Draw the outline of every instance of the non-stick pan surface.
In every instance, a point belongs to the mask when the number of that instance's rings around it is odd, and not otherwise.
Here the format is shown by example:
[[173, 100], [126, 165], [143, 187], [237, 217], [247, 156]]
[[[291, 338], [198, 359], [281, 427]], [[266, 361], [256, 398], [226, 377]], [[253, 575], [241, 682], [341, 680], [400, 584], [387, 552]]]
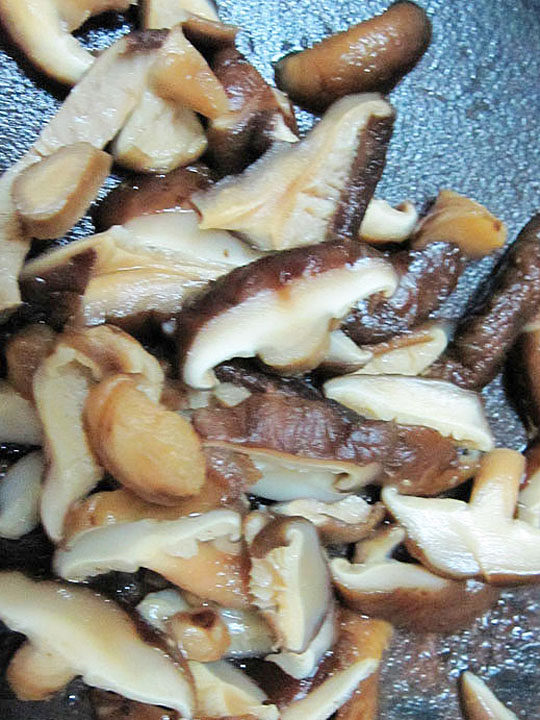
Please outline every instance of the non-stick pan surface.
[[[540, 204], [540, 0], [420, 0], [433, 21], [433, 43], [419, 65], [390, 95], [399, 114], [385, 172], [377, 194], [395, 202], [409, 197], [422, 207], [443, 186], [468, 194], [483, 203], [508, 224], [511, 239]], [[540, 719], [540, 592], [535, 588], [504, 591], [497, 607], [464, 632], [448, 636], [397, 634], [381, 678], [381, 720], [457, 720], [460, 716], [455, 681], [466, 667], [481, 675], [519, 718]], [[272, 76], [271, 62], [289, 50], [300, 49], [325, 35], [384, 10], [389, 0], [223, 0], [219, 3], [221, 18], [245, 28], [239, 39], [240, 48], [269, 80]], [[25, 62], [3, 35], [0, 57], [0, 168], [5, 169], [23, 153], [58, 104], [64, 91], [48, 82]], [[17, 703], [3, 682], [0, 686], [0, 720], [89, 720], [92, 716], [83, 686], [76, 682], [62, 696], [49, 703]], [[505, 394], [500, 377], [484, 392], [491, 423], [499, 443], [521, 449], [526, 441], [523, 429]], [[453, 300], [443, 309], [446, 316], [460, 314], [496, 260], [492, 258], [470, 265]], [[82, 39], [95, 49], [107, 45], [113, 36], [126, 32], [135, 19], [109, 15], [84, 28]], [[5, 631], [0, 637], [0, 663], [4, 663], [21, 638]], [[17, 565], [18, 544], [0, 543], [0, 566]], [[34, 567], [40, 566], [39, 553], [46, 557], [48, 548], [37, 537], [31, 556]], [[303, 129], [311, 123], [310, 115], [299, 114]], [[77, 232], [91, 232], [91, 223], [86, 219]]]

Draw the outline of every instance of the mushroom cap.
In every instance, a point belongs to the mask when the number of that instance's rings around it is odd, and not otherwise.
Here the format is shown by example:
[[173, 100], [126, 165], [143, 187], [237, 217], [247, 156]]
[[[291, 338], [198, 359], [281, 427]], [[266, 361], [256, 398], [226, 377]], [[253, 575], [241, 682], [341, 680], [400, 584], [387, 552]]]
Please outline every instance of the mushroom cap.
[[279, 518], [271, 521], [260, 530], [249, 545], [251, 560], [250, 589], [255, 604], [261, 611], [276, 633], [280, 647], [295, 653], [304, 653], [320, 630], [331, 604], [331, 591], [327, 563], [320, 547], [316, 530], [312, 524], [300, 518]]
[[494, 439], [488, 424], [480, 398], [476, 393], [459, 388], [451, 383], [423, 378], [388, 375], [379, 375], [371, 376], [355, 374], [326, 381], [324, 387], [325, 395], [329, 398], [338, 401], [365, 417], [375, 419], [431, 427], [445, 436], [449, 436], [462, 445], [483, 451], [488, 451], [494, 448]]
[[27, 455], [10, 467], [0, 482], [0, 537], [18, 539], [35, 528], [39, 523], [39, 505], [41, 493], [41, 481], [44, 468], [44, 459], [42, 453], [34, 452]]
[[[161, 650], [145, 643], [137, 633], [135, 623], [114, 603], [86, 589], [73, 587], [52, 582], [35, 582], [16, 572], [1, 573], [0, 593], [0, 617], [12, 630], [24, 633], [36, 648], [56, 654], [90, 685], [116, 692], [131, 699], [150, 704], [161, 705], [175, 709], [188, 718], [192, 717], [193, 695], [190, 683], [180, 666]], [[34, 602], [37, 595], [40, 603]]]

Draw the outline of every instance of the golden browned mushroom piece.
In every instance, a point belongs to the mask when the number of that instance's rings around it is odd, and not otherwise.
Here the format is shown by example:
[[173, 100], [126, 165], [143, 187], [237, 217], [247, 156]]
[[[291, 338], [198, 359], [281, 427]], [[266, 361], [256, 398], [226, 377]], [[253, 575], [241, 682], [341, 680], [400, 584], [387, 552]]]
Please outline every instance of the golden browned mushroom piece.
[[7, 369], [7, 378], [12, 387], [25, 398], [31, 401], [33, 400], [33, 377], [38, 367], [52, 351], [56, 340], [56, 336], [52, 329], [44, 324], [33, 324], [27, 326], [10, 337], [6, 343], [5, 354]]
[[498, 596], [497, 590], [476, 580], [458, 581], [446, 579], [436, 575], [419, 565], [392, 559], [392, 554], [405, 539], [406, 533], [402, 528], [387, 526], [357, 545], [353, 564], [342, 558], [335, 558], [330, 565], [333, 581], [346, 605], [363, 614], [383, 618], [398, 626], [404, 626], [420, 632], [447, 632], [466, 626], [495, 603]]
[[507, 373], [507, 379], [512, 383], [512, 394], [516, 399], [516, 403], [521, 414], [530, 436], [535, 438], [540, 428], [540, 314], [537, 313], [518, 336], [509, 358], [506, 369]]
[[467, 197], [450, 190], [440, 190], [436, 201], [428, 213], [421, 221], [416, 229], [412, 243], [412, 248], [422, 248], [431, 242], [443, 240], [457, 245], [467, 257], [475, 259], [487, 255], [504, 246], [507, 236], [507, 229], [504, 223], [491, 214], [484, 206]]
[[389, 90], [417, 63], [428, 47], [431, 37], [431, 25], [424, 10], [413, 2], [403, 1], [394, 4], [384, 13], [352, 27], [348, 30], [329, 37], [309, 49], [285, 56], [275, 66], [276, 82], [298, 105], [315, 112], [322, 112], [335, 100], [352, 93]]
[[500, 702], [486, 684], [478, 677], [469, 671], [465, 671], [460, 678], [460, 697], [462, 709], [466, 720], [517, 720], [517, 716]]
[[112, 164], [111, 156], [87, 143], [82, 142], [63, 147], [51, 155], [23, 170], [15, 179], [12, 189], [12, 196], [15, 207], [28, 236], [44, 239], [61, 237], [82, 217], [96, 196], [108, 175]]
[[226, 178], [206, 192], [197, 194], [194, 201], [202, 216], [201, 227], [230, 229], [241, 233], [254, 245], [264, 250], [280, 250], [337, 238], [356, 239], [362, 219], [381, 175], [395, 116], [393, 108], [382, 96], [374, 93], [349, 96], [334, 104], [312, 131], [298, 143], [285, 143], [277, 145], [240, 175]]
[[233, 511], [222, 509], [195, 516], [183, 517], [177, 520], [144, 520], [95, 528], [75, 536], [68, 547], [57, 551], [54, 562], [56, 574], [72, 581], [81, 581], [114, 570], [134, 572], [142, 566], [162, 575], [175, 585], [204, 599], [211, 600], [226, 607], [245, 608], [251, 604], [248, 594], [248, 559], [239, 540], [241, 529], [241, 517]]
[[188, 420], [152, 401], [145, 392], [137, 388], [137, 381], [128, 375], [112, 375], [90, 390], [84, 408], [85, 427], [91, 448], [101, 464], [117, 481], [145, 500], [163, 505], [175, 505], [179, 499], [199, 493], [205, 481], [206, 464], [200, 441]]
[[176, 642], [186, 659], [205, 663], [219, 661], [227, 652], [230, 641], [227, 627], [217, 612], [209, 608], [202, 607], [177, 612], [167, 622], [167, 634]]
[[474, 482], [470, 503], [448, 498], [422, 498], [399, 495], [395, 488], [385, 488], [382, 493], [383, 501], [391, 513], [407, 532], [407, 548], [427, 566], [442, 575], [457, 578], [480, 577], [493, 584], [536, 582], [540, 576], [540, 530], [525, 522], [513, 518], [525, 464], [523, 456], [513, 450], [497, 449], [485, 456]]
[[[31, 643], [31, 649], [15, 657], [16, 666], [12, 671], [18, 689], [27, 695], [60, 690], [74, 675], [81, 675], [89, 685], [115, 691], [124, 696], [140, 702], [177, 709], [183, 717], [192, 717], [194, 699], [189, 677], [182, 667], [160, 648], [145, 642], [139, 635], [134, 621], [114, 603], [84, 588], [79, 588], [55, 582], [35, 582], [16, 572], [3, 572], [0, 577], [0, 618], [10, 629], [27, 635]], [[52, 653], [49, 677], [29, 674], [45, 663], [47, 659], [40, 653]], [[28, 674], [26, 684], [24, 680], [24, 665]]]
[[71, 2], [67, 0], [43, 0], [37, 3], [22, 3], [17, 0], [0, 0], [0, 17], [13, 39], [37, 67], [51, 77], [65, 84], [75, 84], [90, 67], [94, 60], [93, 55], [85, 49], [71, 33], [78, 28], [90, 17], [109, 10], [127, 10], [132, 0], [82, 0], [78, 2]]

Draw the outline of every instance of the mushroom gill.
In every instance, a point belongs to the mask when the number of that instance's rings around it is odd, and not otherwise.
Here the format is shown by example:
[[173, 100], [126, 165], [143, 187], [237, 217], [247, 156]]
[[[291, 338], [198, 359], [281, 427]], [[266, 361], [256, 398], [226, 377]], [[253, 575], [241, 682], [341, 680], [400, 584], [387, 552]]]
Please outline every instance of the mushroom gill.
[[[65, 664], [65, 680], [69, 679], [67, 668], [71, 668], [72, 676], [81, 675], [87, 684], [118, 693], [128, 698], [145, 703], [173, 708], [187, 718], [192, 717], [194, 699], [190, 681], [183, 668], [161, 649], [144, 642], [138, 634], [134, 621], [113, 602], [86, 589], [53, 582], [35, 582], [16, 572], [3, 572], [0, 576], [0, 618], [12, 630], [25, 634], [35, 650], [58, 656]], [[25, 659], [32, 668], [32, 657]]]
[[194, 201], [202, 215], [201, 227], [229, 229], [242, 233], [251, 243], [263, 250], [279, 250], [317, 243], [333, 238], [352, 239], [357, 237], [361, 222], [381, 173], [394, 119], [394, 110], [379, 94], [349, 96], [335, 104], [313, 130], [300, 143], [277, 145], [239, 176], [226, 178], [209, 191], [196, 195]]

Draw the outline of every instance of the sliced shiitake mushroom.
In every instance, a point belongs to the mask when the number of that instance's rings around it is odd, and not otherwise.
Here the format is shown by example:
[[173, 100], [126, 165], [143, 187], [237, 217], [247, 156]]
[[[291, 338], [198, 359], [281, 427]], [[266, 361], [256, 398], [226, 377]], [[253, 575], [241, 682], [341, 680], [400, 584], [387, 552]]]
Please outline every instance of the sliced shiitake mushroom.
[[143, 27], [148, 28], [169, 28], [185, 20], [186, 12], [194, 14], [207, 20], [214, 21], [219, 20], [215, 5], [212, 0], [142, 0], [142, 19]]
[[42, 429], [40, 420], [30, 402], [16, 391], [7, 381], [0, 381], [0, 443], [13, 443], [25, 445], [42, 445]]
[[10, 337], [7, 341], [4, 349], [7, 369], [7, 379], [11, 386], [27, 400], [33, 401], [33, 378], [37, 369], [53, 349], [56, 339], [54, 331], [46, 325], [41, 323], [28, 325]]
[[460, 677], [460, 682], [459, 687], [461, 704], [466, 720], [517, 720], [517, 715], [505, 707], [496, 697], [484, 682], [480, 678], [469, 671], [465, 671]]
[[344, 322], [342, 328], [358, 345], [367, 345], [391, 339], [397, 334], [406, 333], [425, 322], [455, 288], [464, 266], [464, 258], [458, 247], [445, 242], [434, 242], [422, 250], [408, 251], [401, 251], [388, 257], [399, 277], [398, 287], [389, 299], [381, 295], [376, 295], [358, 304]]
[[64, 688], [77, 675], [71, 664], [60, 655], [45, 649], [39, 649], [31, 642], [24, 642], [12, 657], [6, 670], [6, 679], [12, 691], [20, 701], [41, 701], [50, 699], [53, 695]]
[[[397, 484], [401, 492], [432, 495], [459, 484], [469, 477], [477, 466], [476, 456], [459, 454], [451, 440], [428, 428], [397, 425], [391, 422], [365, 420], [334, 403], [301, 395], [289, 386], [290, 395], [274, 392], [256, 392], [245, 401], [231, 408], [217, 407], [198, 410], [193, 413], [194, 427], [207, 444], [235, 445], [239, 451], [248, 453], [262, 476], [261, 480], [269, 479], [265, 493], [272, 492], [271, 499], [290, 500], [300, 497], [310, 497], [325, 501], [341, 500], [337, 492], [348, 492], [368, 483]], [[316, 469], [319, 477], [310, 482], [309, 473]], [[263, 491], [260, 481], [250, 489], [256, 492]], [[309, 464], [304, 459], [320, 462]], [[335, 475], [341, 472], [345, 474], [340, 478]]]
[[276, 90], [270, 87], [250, 62], [235, 47], [227, 47], [214, 54], [209, 65], [228, 94], [231, 111], [211, 121], [206, 129], [212, 165], [224, 174], [234, 174], [239, 173], [265, 153], [274, 141], [296, 142], [298, 138], [296, 122], [292, 106], [286, 97], [279, 97]]
[[378, 292], [390, 295], [396, 287], [396, 276], [390, 265], [365, 246], [323, 244], [309, 248], [298, 248], [266, 257], [230, 273], [182, 311], [177, 318], [180, 367], [185, 383], [196, 388], [210, 388], [217, 383], [213, 368], [225, 360], [238, 356], [244, 357], [259, 356], [266, 364], [283, 371], [298, 371], [316, 367], [325, 356], [333, 323], [345, 315], [354, 302]]
[[80, 581], [113, 570], [133, 572], [144, 566], [162, 575], [174, 584], [205, 599], [211, 600], [228, 607], [246, 607], [250, 604], [247, 585], [248, 576], [247, 559], [239, 542], [241, 519], [237, 513], [224, 509], [169, 521], [147, 520], [99, 527], [75, 536], [68, 547], [57, 551], [54, 562], [56, 571], [60, 576], [73, 581]]
[[428, 371], [429, 376], [450, 381], [464, 388], [479, 389], [494, 379], [501, 368], [507, 353], [523, 329], [538, 311], [540, 304], [540, 213], [531, 219], [521, 231], [517, 239], [503, 258], [494, 279], [488, 280], [488, 286], [482, 289], [483, 301], [462, 319], [452, 343], [441, 357]]
[[429, 243], [441, 240], [451, 242], [460, 248], [465, 255], [470, 258], [479, 258], [489, 254], [504, 246], [507, 236], [507, 230], [504, 223], [491, 214], [484, 206], [467, 197], [450, 190], [440, 190], [436, 201], [428, 213], [421, 221], [416, 230], [412, 244], [413, 248], [423, 248]]
[[360, 240], [373, 244], [400, 243], [408, 239], [412, 234], [418, 219], [418, 213], [414, 205], [407, 200], [394, 207], [384, 200], [373, 198], [368, 205], [360, 227], [359, 236]]
[[0, 0], [0, 17], [12, 37], [30, 59], [39, 69], [60, 82], [74, 85], [92, 65], [94, 58], [70, 33], [77, 29], [91, 16], [110, 10], [127, 10], [131, 0], [86, 0], [75, 3], [62, 0], [46, 0], [28, 5], [22, 4], [17, 0]]
[[451, 383], [411, 376], [407, 377], [396, 375], [361, 375], [357, 373], [328, 380], [323, 388], [326, 396], [352, 409], [360, 415], [366, 418], [434, 428], [444, 436], [450, 436], [460, 445], [482, 451], [490, 451], [494, 446], [494, 441], [479, 395], [455, 386]]
[[347, 97], [334, 105], [319, 123], [301, 142], [274, 147], [240, 176], [224, 179], [213, 188], [194, 197], [194, 201], [202, 215], [201, 228], [224, 228], [242, 233], [254, 245], [264, 250], [283, 249], [312, 244], [333, 238], [356, 239], [362, 219], [381, 174], [394, 119], [394, 109], [378, 94], [367, 94]]
[[250, 581], [250, 591], [255, 603], [276, 633], [279, 647], [295, 653], [303, 653], [319, 632], [328, 613], [331, 602], [331, 591], [327, 563], [320, 546], [316, 530], [311, 523], [300, 518], [276, 518], [267, 523], [255, 536], [249, 544], [251, 562]]
[[323, 360], [320, 364], [319, 369], [325, 373], [328, 373], [333, 375], [338, 374], [354, 372], [367, 363], [373, 358], [373, 353], [358, 346], [341, 330], [334, 330], [330, 335], [328, 350]]
[[413, 2], [404, 1], [393, 4], [381, 15], [374, 17], [326, 39], [309, 49], [285, 56], [275, 66], [276, 80], [279, 87], [288, 93], [294, 102], [312, 111], [323, 111], [335, 100], [351, 93], [388, 90], [412, 68], [425, 52], [431, 39], [431, 24], [424, 10]]
[[35, 528], [39, 523], [39, 506], [41, 491], [41, 481], [44, 468], [44, 461], [42, 453], [34, 452], [25, 456], [10, 467], [0, 482], [0, 537], [18, 539]]
[[164, 505], [174, 505], [183, 497], [197, 495], [205, 482], [206, 465], [200, 442], [188, 420], [152, 401], [129, 375], [112, 375], [90, 390], [84, 406], [84, 419], [90, 445], [102, 466], [119, 482], [144, 500]]
[[147, 88], [139, 103], [112, 143], [111, 152], [116, 162], [135, 172], [166, 173], [196, 160], [205, 152], [207, 145], [206, 137], [202, 125], [194, 112], [189, 108], [162, 98]]
[[62, 236], [83, 216], [109, 174], [112, 162], [111, 156], [88, 143], [80, 142], [62, 148], [25, 169], [15, 177], [12, 189], [13, 202], [26, 234], [39, 239], [57, 238]]
[[[3, 572], [0, 577], [0, 618], [12, 630], [25, 634], [37, 651], [54, 653], [65, 663], [64, 680], [79, 674], [90, 685], [113, 691], [137, 701], [173, 708], [191, 718], [193, 708], [193, 692], [188, 677], [180, 665], [158, 647], [146, 644], [138, 634], [133, 620], [114, 603], [88, 590], [54, 582], [35, 582], [16, 572]], [[33, 653], [29, 652], [26, 657], [16, 659], [17, 664], [26, 661], [28, 673], [35, 665]], [[22, 677], [22, 669], [19, 665], [17, 672], [19, 685]], [[39, 678], [30, 678], [27, 687], [36, 682]], [[67, 677], [68, 666], [72, 671], [71, 677]]]
[[522, 521], [513, 519], [521, 479], [525, 465], [523, 456], [512, 450], [496, 449], [483, 458], [480, 470], [474, 481], [470, 503], [450, 498], [421, 498], [400, 496], [395, 488], [384, 488], [381, 497], [391, 513], [407, 532], [407, 548], [431, 569], [442, 575], [456, 578], [481, 577], [492, 584], [523, 583], [537, 580], [540, 574], [540, 530]]
[[519, 494], [518, 499], [518, 518], [529, 523], [535, 527], [540, 529], [540, 444], [536, 443], [526, 451], [527, 467], [526, 483]]
[[228, 650], [230, 639], [226, 625], [216, 611], [207, 607], [183, 610], [176, 613], [168, 620], [166, 630], [168, 637], [174, 641], [186, 659], [203, 663], [214, 662], [222, 659]]
[[176, 711], [168, 710], [164, 708], [136, 702], [123, 697], [115, 693], [95, 689], [91, 689], [90, 694], [91, 707], [95, 714], [96, 720], [181, 720], [180, 715]]
[[371, 537], [357, 545], [353, 564], [342, 558], [333, 559], [330, 565], [333, 581], [346, 605], [363, 614], [385, 619], [396, 625], [410, 628], [418, 632], [448, 632], [466, 626], [495, 603], [498, 596], [497, 590], [476, 580], [456, 581], [440, 577], [417, 564], [401, 562], [392, 558], [392, 554], [405, 538], [407, 533], [401, 528], [395, 526], [382, 528]]

